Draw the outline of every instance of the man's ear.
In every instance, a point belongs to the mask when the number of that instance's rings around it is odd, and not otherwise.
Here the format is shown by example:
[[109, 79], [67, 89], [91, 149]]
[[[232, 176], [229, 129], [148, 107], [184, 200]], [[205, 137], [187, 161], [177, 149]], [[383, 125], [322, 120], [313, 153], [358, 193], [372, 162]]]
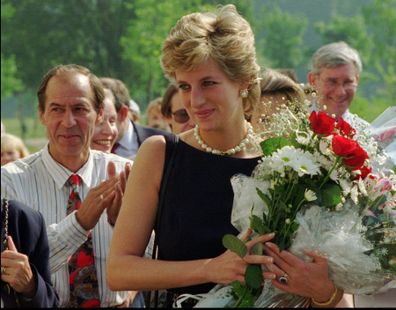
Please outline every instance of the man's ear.
[[315, 86], [316, 84], [316, 80], [318, 77], [318, 75], [312, 72], [309, 72], [307, 76], [307, 79], [309, 83], [311, 86]]
[[128, 114], [129, 108], [126, 106], [124, 104], [118, 112], [118, 117], [120, 122], [126, 121], [125, 120], [127, 117], [128, 119]]
[[46, 124], [45, 118], [44, 116], [44, 112], [40, 110], [39, 111], [39, 117], [41, 124], [45, 126]]

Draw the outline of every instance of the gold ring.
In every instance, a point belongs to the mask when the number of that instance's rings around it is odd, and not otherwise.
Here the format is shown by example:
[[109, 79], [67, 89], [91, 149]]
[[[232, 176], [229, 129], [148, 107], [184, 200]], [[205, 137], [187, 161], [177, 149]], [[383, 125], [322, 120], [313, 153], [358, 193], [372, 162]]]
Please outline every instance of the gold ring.
[[6, 274], [6, 267], [1, 267], [1, 274]]

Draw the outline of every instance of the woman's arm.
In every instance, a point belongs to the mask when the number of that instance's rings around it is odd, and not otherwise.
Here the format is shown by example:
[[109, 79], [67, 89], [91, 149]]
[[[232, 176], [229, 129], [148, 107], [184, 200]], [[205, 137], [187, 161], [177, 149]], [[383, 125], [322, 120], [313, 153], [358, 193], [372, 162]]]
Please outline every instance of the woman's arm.
[[[273, 260], [267, 256], [248, 255], [243, 259], [239, 258], [234, 252], [226, 251], [216, 258], [185, 261], [165, 261], [142, 258], [150, 237], [156, 216], [159, 191], [164, 163], [165, 149], [165, 141], [163, 137], [154, 136], [146, 140], [140, 148], [128, 179], [125, 194], [115, 228], [107, 264], [107, 278], [110, 289], [115, 290], [148, 290], [188, 286], [210, 282], [227, 284], [235, 280], [243, 281], [247, 263], [257, 263], [265, 264]], [[248, 242], [248, 248], [259, 242], [265, 242], [271, 239], [273, 235], [265, 235]]]

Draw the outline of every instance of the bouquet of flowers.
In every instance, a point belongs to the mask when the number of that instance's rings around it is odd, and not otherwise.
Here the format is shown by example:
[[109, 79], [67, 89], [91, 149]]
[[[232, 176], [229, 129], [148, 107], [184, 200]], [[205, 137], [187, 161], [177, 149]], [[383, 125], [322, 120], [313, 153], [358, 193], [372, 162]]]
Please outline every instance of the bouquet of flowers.
[[[274, 115], [264, 134], [267, 138], [260, 143], [264, 155], [251, 176], [237, 175], [231, 179], [234, 192], [232, 223], [241, 233], [250, 227], [256, 235], [275, 232], [274, 244], [304, 259], [303, 249], [308, 248], [324, 254], [328, 259], [330, 275], [336, 286], [351, 294], [374, 294], [396, 286], [396, 177], [392, 170], [374, 172], [372, 166], [378, 160], [369, 139], [356, 139], [357, 134], [354, 128], [341, 118], [337, 120], [323, 112], [308, 112], [303, 108], [291, 111], [287, 106]], [[245, 284], [234, 282], [227, 286], [218, 285], [207, 294], [201, 297], [196, 307], [298, 307], [310, 305], [307, 298], [284, 293], [272, 286], [270, 281], [263, 281], [261, 265], [250, 265], [245, 273]], [[243, 257], [247, 252], [244, 242], [231, 234], [223, 237], [223, 245]], [[252, 250], [262, 254], [262, 248], [258, 247]]]

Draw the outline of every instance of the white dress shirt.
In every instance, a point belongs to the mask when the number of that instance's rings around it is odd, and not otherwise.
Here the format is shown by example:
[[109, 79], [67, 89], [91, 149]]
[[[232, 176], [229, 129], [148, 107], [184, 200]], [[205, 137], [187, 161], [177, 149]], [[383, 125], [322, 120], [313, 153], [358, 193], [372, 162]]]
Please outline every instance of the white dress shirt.
[[136, 157], [136, 154], [138, 150], [139, 146], [136, 133], [135, 134], [133, 126], [131, 122], [128, 122], [128, 126], [126, 131], [122, 138], [118, 141], [119, 145], [115, 151], [115, 155], [116, 154], [125, 158], [128, 158], [132, 160]]
[[363, 132], [367, 130], [367, 129], [370, 125], [367, 121], [361, 118], [357, 115], [349, 112], [349, 110], [347, 110], [342, 116], [343, 119], [347, 122], [358, 132]]
[[[72, 172], [55, 161], [49, 153], [47, 144], [42, 150], [27, 157], [1, 167], [1, 196], [20, 201], [42, 213], [46, 222], [50, 252], [50, 265], [53, 284], [59, 295], [61, 308], [67, 306], [69, 298], [69, 283], [68, 258], [86, 241], [88, 233], [76, 220], [75, 211], [66, 216], [67, 201], [71, 190], [66, 183]], [[95, 265], [97, 272], [101, 307], [112, 307], [123, 303], [127, 297], [127, 292], [118, 292], [110, 291], [106, 283], [106, 261], [112, 236], [112, 228], [107, 221], [107, 215], [104, 211], [97, 224], [92, 231], [92, 237], [95, 260]], [[89, 190], [107, 179], [107, 165], [110, 160], [114, 162], [118, 173], [124, 169], [125, 163], [130, 161], [114, 154], [108, 154], [91, 149], [89, 159], [77, 173], [82, 179], [82, 184], [79, 189], [81, 200], [85, 199]]]

